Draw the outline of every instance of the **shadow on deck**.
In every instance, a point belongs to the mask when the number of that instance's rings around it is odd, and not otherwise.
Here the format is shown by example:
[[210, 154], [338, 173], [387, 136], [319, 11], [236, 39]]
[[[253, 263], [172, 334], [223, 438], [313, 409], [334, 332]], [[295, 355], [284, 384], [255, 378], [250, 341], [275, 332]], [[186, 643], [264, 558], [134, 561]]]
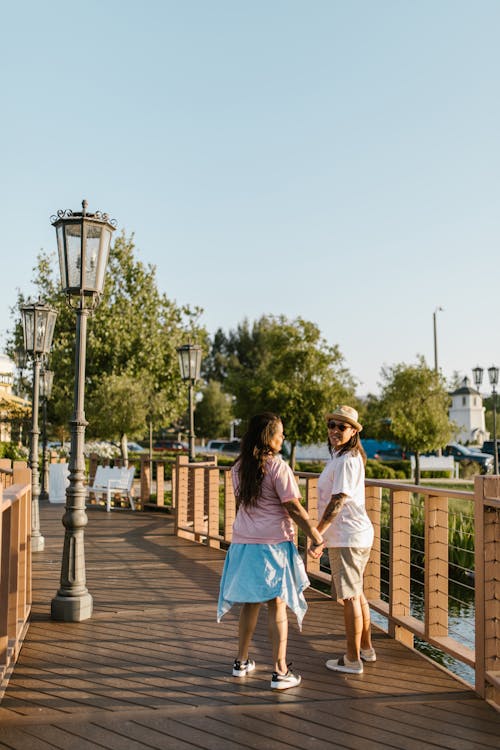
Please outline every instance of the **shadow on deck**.
[[231, 667], [237, 644], [237, 610], [232, 611], [217, 625], [216, 604], [224, 553], [174, 537], [172, 517], [153, 513], [105, 512], [99, 508], [90, 508], [85, 540], [88, 588], [94, 599], [94, 617], [82, 623], [63, 623], [50, 620], [50, 601], [58, 590], [63, 539], [62, 506], [41, 505], [41, 525], [46, 550], [34, 555], [32, 620], [26, 639], [0, 706], [0, 748], [22, 750], [119, 748], [125, 750], [148, 748], [194, 748], [286, 750], [292, 748], [358, 748], [362, 750], [448, 748], [463, 749], [498, 748], [500, 715], [467, 686], [425, 658], [375, 629], [374, 641], [379, 661], [366, 665], [363, 676], [339, 675], [325, 670], [324, 660], [344, 650], [342, 609], [319, 591], [308, 590], [309, 608], [301, 634], [291, 617], [288, 655], [304, 679], [300, 687], [277, 694], [269, 689], [271, 656], [266, 633], [266, 612], [262, 611], [252, 651], [258, 669], [244, 680], [232, 678]]

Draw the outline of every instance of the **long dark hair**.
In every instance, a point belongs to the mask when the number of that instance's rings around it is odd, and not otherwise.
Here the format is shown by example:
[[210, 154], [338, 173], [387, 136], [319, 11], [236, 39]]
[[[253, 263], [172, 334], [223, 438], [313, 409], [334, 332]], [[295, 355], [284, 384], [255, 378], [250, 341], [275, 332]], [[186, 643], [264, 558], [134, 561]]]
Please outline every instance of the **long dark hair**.
[[251, 419], [246, 432], [241, 441], [241, 451], [235, 463], [239, 477], [239, 485], [236, 498], [237, 504], [249, 507], [255, 506], [260, 492], [260, 488], [265, 474], [265, 464], [268, 458], [275, 453], [269, 444], [278, 426], [281, 422], [281, 418], [270, 411], [255, 415]]
[[340, 447], [336, 452], [328, 439], [328, 447], [331, 457], [335, 452], [339, 455], [350, 452], [352, 452], [354, 456], [360, 454], [362, 458], [364, 466], [366, 463], [367, 457], [362, 445], [358, 430], [352, 436], [349, 441]]

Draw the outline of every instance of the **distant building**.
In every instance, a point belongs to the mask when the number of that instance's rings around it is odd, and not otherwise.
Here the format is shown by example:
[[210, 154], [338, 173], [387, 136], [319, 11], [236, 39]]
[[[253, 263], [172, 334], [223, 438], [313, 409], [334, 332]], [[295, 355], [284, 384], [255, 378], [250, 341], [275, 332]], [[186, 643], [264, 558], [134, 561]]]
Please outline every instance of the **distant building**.
[[451, 421], [458, 425], [459, 429], [457, 436], [457, 442], [477, 444], [482, 446], [484, 440], [489, 438], [489, 432], [486, 432], [485, 425], [485, 408], [482, 402], [482, 398], [479, 392], [471, 386], [469, 378], [465, 377], [462, 382], [459, 388], [450, 393], [452, 404], [449, 410], [449, 417]]
[[19, 420], [25, 417], [30, 412], [30, 403], [24, 399], [17, 396], [12, 393], [12, 388], [14, 380], [14, 375], [16, 367], [14, 362], [4, 354], [0, 354], [0, 442], [9, 442], [11, 439], [11, 426], [13, 420]]

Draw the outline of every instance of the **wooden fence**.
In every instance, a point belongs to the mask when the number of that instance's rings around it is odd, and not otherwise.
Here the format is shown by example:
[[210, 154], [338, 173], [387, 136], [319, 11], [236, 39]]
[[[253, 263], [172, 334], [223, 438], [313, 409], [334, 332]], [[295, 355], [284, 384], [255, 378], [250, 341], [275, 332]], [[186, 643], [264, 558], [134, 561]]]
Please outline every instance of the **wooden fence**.
[[31, 608], [32, 595], [31, 570], [31, 472], [27, 467], [25, 462], [17, 461], [12, 464], [9, 459], [0, 459], [0, 634], [0, 696], [18, 655], [28, 626], [28, 618]]
[[[386, 618], [388, 634], [412, 648], [415, 636], [473, 668], [475, 672], [475, 690], [482, 697], [500, 707], [500, 477], [476, 476], [474, 492], [440, 489], [390, 481], [366, 480], [367, 509], [375, 529], [375, 539], [365, 577], [365, 591], [371, 607]], [[216, 462], [189, 464], [187, 457], [179, 455], [173, 475], [173, 502], [175, 509], [175, 527], [177, 535], [213, 547], [226, 548], [230, 542], [236, 506], [228, 467], [217, 467]], [[469, 503], [474, 520], [475, 649], [465, 645], [449, 633], [449, 601], [448, 540], [450, 499]], [[423, 577], [424, 603], [422, 620], [410, 612], [411, 567], [411, 510], [416, 501], [423, 505], [424, 531]], [[312, 519], [317, 520], [317, 474], [297, 472], [297, 477], [302, 488], [306, 507]], [[382, 597], [382, 531], [384, 523], [388, 525], [387, 577], [388, 595]], [[322, 569], [321, 561], [305, 557], [306, 567], [310, 578], [330, 583], [329, 571]]]

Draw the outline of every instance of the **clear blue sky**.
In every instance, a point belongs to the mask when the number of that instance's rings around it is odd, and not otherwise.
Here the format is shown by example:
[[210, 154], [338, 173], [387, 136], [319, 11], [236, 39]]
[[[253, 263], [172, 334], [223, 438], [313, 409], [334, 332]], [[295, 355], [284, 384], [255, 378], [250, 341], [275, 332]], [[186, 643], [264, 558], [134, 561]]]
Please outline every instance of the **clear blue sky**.
[[0, 120], [0, 175], [1, 257], [0, 350], [4, 344], [18, 287], [28, 294], [37, 251], [55, 249], [55, 235], [49, 217], [62, 207], [78, 210], [84, 197], [92, 210], [106, 210], [128, 234], [134, 232], [138, 259], [157, 265], [158, 287], [174, 300], [204, 307], [201, 321], [211, 333], [271, 313], [314, 320], [329, 343], [338, 345], [352, 374], [360, 381], [359, 394], [376, 391], [382, 365], [414, 361], [419, 353], [433, 366], [433, 313], [437, 306], [439, 365], [447, 379], [456, 371], [468, 376], [473, 365], [500, 364], [498, 263], [500, 244], [500, 2], [496, 0], [163, 0], [92, 0], [56, 2], [2, 3], [0, 41], [2, 116]]

